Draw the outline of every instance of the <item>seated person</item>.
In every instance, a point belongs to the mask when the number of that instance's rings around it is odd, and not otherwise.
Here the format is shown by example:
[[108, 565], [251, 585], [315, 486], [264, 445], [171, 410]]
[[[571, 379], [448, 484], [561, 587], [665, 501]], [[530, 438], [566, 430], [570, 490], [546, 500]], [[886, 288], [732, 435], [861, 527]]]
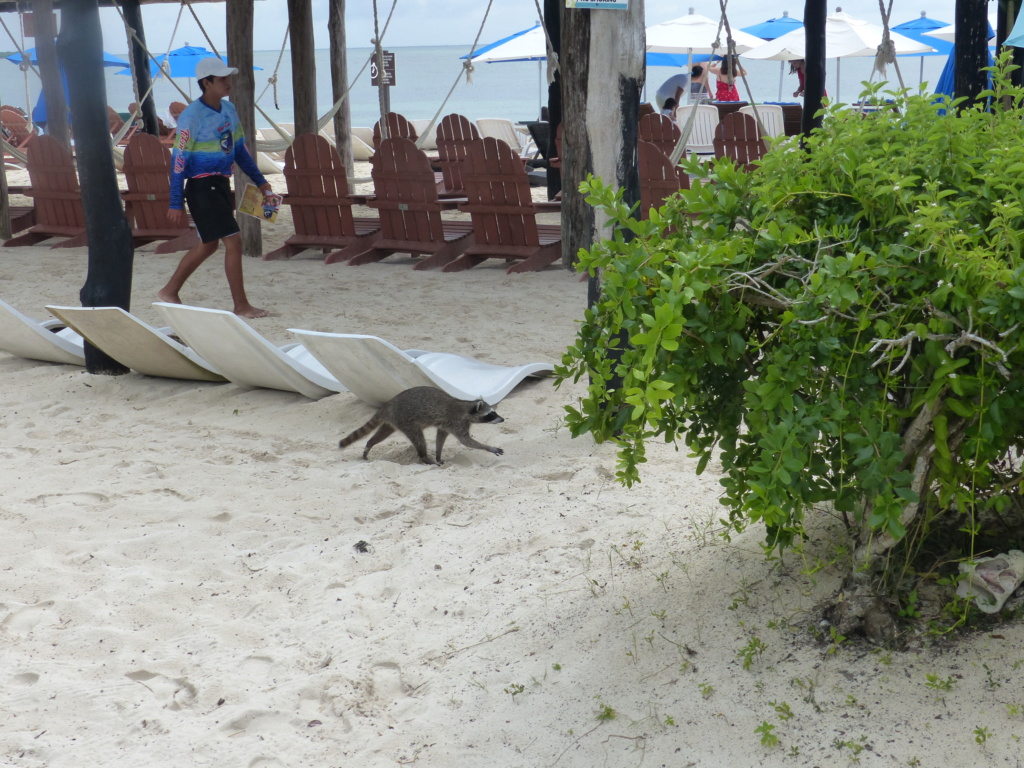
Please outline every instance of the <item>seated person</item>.
[[678, 104], [675, 98], [670, 97], [665, 101], [664, 106], [661, 111], [661, 114], [669, 117], [674, 121], [676, 120], [676, 116]]

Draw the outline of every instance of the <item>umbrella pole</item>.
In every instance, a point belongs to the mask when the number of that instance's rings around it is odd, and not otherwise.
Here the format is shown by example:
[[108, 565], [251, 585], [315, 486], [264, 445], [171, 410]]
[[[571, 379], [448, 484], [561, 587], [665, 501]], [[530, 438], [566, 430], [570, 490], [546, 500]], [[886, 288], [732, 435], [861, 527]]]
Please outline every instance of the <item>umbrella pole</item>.
[[779, 82], [778, 101], [781, 102], [782, 101], [783, 81], [785, 67], [785, 63], [783, 60], [780, 64], [780, 77]]
[[840, 76], [841, 72], [840, 63], [841, 60], [837, 57], [837, 68], [836, 95], [836, 102], [838, 102], [840, 98]]
[[923, 76], [924, 60], [924, 56], [921, 56], [920, 59], [919, 83], [920, 87], [923, 83]]
[[[692, 76], [693, 67], [692, 62], [692, 56], [693, 54], [692, 49], [688, 49], [687, 58], [687, 74]], [[692, 87], [687, 89], [687, 104], [693, 103], [692, 91]]]
[[540, 120], [540, 116], [543, 109], [543, 61], [538, 59], [538, 106], [537, 119]]

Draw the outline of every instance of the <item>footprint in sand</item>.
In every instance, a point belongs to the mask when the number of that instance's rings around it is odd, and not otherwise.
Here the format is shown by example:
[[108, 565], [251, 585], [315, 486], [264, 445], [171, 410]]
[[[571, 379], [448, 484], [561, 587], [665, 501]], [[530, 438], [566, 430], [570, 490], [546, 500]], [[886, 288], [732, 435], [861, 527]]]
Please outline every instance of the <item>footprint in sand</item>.
[[407, 695], [407, 688], [402, 678], [401, 669], [397, 663], [391, 662], [380, 662], [375, 664], [371, 674], [374, 695], [381, 699], [388, 701], [396, 701]]
[[58, 616], [50, 609], [54, 606], [54, 601], [44, 601], [33, 605], [19, 604], [0, 604], [0, 612], [6, 611], [6, 615], [0, 621], [0, 631], [24, 636], [29, 634], [33, 629], [45, 621], [49, 623], [58, 623]]
[[285, 768], [285, 764], [276, 758], [272, 757], [261, 757], [254, 758], [248, 765], [248, 768]]
[[108, 502], [110, 498], [104, 494], [87, 492], [79, 493], [55, 494], [44, 494], [36, 497], [29, 500], [30, 503], [40, 506], [46, 507], [58, 504], [71, 504], [77, 506], [87, 506], [100, 504]]
[[128, 678], [140, 684], [152, 693], [159, 702], [163, 703], [167, 709], [174, 711], [190, 708], [194, 705], [197, 694], [196, 688], [184, 678], [169, 678], [161, 674], [142, 669], [125, 674]]
[[26, 686], [30, 686], [36, 684], [40, 678], [39, 674], [28, 672], [13, 675], [10, 679], [10, 682], [15, 685]]

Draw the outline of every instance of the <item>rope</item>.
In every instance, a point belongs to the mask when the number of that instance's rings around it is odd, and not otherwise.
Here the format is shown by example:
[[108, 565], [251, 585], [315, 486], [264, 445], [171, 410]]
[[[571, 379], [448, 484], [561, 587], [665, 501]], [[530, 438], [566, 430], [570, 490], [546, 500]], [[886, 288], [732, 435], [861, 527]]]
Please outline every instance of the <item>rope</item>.
[[[555, 81], [555, 76], [560, 68], [560, 64], [558, 54], [556, 54], [547, 27], [542, 21], [542, 27], [544, 31], [546, 44], [547, 66], [547, 77], [548, 85], [552, 85]], [[539, 0], [534, 0], [538, 15], [541, 20], [544, 19], [544, 14], [541, 8]]]
[[895, 46], [892, 40], [889, 23], [891, 15], [893, 2], [889, 0], [888, 11], [884, 5], [884, 0], [878, 0], [883, 23], [883, 36], [875, 57], [872, 75], [876, 69], [884, 76], [888, 65], [893, 63], [902, 90], [905, 87], [895, 54]]
[[[165, 75], [169, 83], [176, 88], [187, 103], [191, 103], [192, 99], [177, 83], [170, 75], [169, 66], [169, 57], [172, 45], [177, 32], [183, 8], [180, 8], [178, 17], [175, 24], [169, 43], [168, 51], [164, 58], [163, 62], [159, 61], [136, 34], [135, 30], [131, 30], [131, 37], [147, 55], [153, 63], [157, 65], [159, 71]], [[131, 29], [127, 24], [123, 13], [117, 0], [115, 0], [114, 5], [122, 19], [126, 29]], [[150, 93], [153, 86], [151, 83]]]
[[30, 114], [31, 110], [31, 104], [27, 71], [31, 68], [36, 75], [41, 77], [39, 73], [31, 63], [31, 58], [28, 57], [24, 49], [24, 42], [23, 25], [21, 29], [21, 44], [19, 44], [4, 21], [2, 16], [0, 16], [0, 25], [2, 25], [8, 36], [20, 55], [22, 60], [18, 65], [20, 70], [24, 73], [25, 97], [25, 102], [26, 112]]
[[185, 0], [182, 0], [182, 6], [187, 5], [200, 30], [203, 34], [206, 40], [215, 56], [220, 57], [220, 55], [215, 45], [206, 31], [203, 25], [191, 4]]
[[442, 112], [458, 85], [463, 73], [466, 74], [467, 84], [471, 84], [471, 74], [473, 70], [472, 61], [472, 56], [476, 49], [485, 26], [485, 25], [494, 0], [489, 0], [488, 5], [467, 59], [463, 63], [463, 67], [458, 74], [451, 88], [430, 122], [417, 139], [416, 146], [420, 149], [433, 130]]
[[255, 100], [257, 102], [262, 99], [268, 88], [273, 87], [273, 97], [275, 109], [280, 109], [278, 102], [278, 94], [277, 90], [278, 74], [289, 39], [290, 31], [290, 22], [286, 29], [279, 56], [272, 75], [268, 79], [267, 85]]

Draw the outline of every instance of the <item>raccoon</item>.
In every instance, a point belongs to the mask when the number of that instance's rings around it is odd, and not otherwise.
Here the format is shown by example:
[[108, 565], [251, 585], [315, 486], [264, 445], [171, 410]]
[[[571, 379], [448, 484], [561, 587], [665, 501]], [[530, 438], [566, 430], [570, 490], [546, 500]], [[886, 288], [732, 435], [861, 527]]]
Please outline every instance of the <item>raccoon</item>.
[[[502, 455], [503, 449], [482, 444], [470, 436], [470, 426], [475, 423], [501, 423], [505, 421], [484, 400], [468, 401], [458, 399], [437, 388], [422, 386], [405, 390], [386, 403], [366, 424], [339, 441], [339, 447], [343, 448], [376, 430], [365, 446], [362, 459], [367, 460], [370, 449], [397, 430], [406, 435], [416, 449], [421, 461], [426, 464], [442, 464], [441, 454], [443, 445], [448, 435], [452, 434], [464, 445]], [[429, 457], [423, 430], [427, 427], [437, 428], [435, 459]]]

